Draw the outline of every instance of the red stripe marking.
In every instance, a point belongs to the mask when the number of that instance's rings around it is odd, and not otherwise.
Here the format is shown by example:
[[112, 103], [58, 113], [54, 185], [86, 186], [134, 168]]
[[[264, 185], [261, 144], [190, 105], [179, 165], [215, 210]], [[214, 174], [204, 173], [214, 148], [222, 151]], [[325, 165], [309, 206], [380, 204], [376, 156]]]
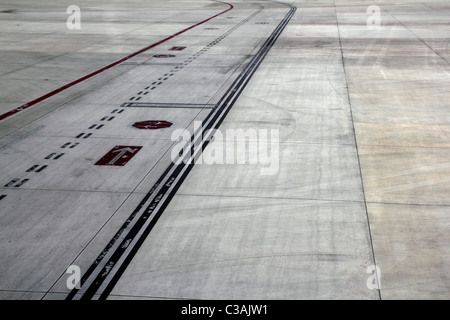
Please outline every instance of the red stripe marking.
[[5, 119], [26, 109], [40, 102], [69, 88], [94, 76], [119, 64], [135, 56], [140, 54], [165, 42], [181, 34], [198, 26], [211, 20], [216, 17], [225, 13], [233, 9], [235, 7], [231, 4], [219, 1], [215, 1], [228, 5], [230, 8], [196, 24], [191, 26], [168, 37], [144, 48], [121, 59], [106, 66], [91, 73], [69, 83], [46, 94], [29, 102], [18, 107], [4, 114], [0, 115], [0, 121]]

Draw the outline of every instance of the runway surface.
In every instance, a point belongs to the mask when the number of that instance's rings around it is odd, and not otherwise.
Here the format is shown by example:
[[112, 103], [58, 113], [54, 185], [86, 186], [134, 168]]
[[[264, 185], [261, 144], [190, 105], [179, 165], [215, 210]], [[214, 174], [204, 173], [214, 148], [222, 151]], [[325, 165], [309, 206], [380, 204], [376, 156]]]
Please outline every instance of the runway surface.
[[[352, 1], [348, 0], [292, 1], [212, 1], [208, 0], [130, 1], [79, 1], [81, 29], [69, 29], [71, 1], [44, 1], [31, 4], [27, 1], [3, 1], [0, 7], [0, 299], [9, 299], [373, 299], [448, 299], [450, 295], [449, 204], [450, 184], [450, 67], [450, 4], [445, 1]], [[81, 286], [75, 285], [78, 269]]]

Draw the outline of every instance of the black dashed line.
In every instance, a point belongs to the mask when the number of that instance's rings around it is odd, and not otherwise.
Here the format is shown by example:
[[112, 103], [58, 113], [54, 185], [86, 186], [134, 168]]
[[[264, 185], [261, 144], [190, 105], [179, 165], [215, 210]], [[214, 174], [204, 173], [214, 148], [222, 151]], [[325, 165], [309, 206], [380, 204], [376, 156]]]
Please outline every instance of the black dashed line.
[[61, 147], [61, 148], [65, 148], [71, 144], [71, 142], [69, 142], [67, 143], [62, 146]]
[[81, 138], [84, 134], [85, 133], [81, 133], [74, 138]]
[[26, 171], [27, 172], [31, 172], [35, 170], [35, 169], [39, 167], [39, 165], [35, 165], [33, 166]]
[[96, 124], [95, 124], [91, 126], [87, 129], [92, 129], [96, 127], [98, 125]]
[[16, 178], [12, 180], [3, 187], [10, 187], [18, 181], [20, 180], [17, 178]]
[[119, 109], [115, 109], [110, 113], [116, 113], [118, 110]]
[[4, 199], [7, 195], [0, 195], [0, 200]]
[[49, 159], [53, 157], [55, 154], [56, 156], [56, 153], [52, 153], [46, 157], [45, 158], [45, 159]]
[[96, 128], [97, 130], [102, 128], [104, 125], [102, 125], [104, 124], [100, 125]]
[[28, 181], [30, 180], [28, 179], [23, 179], [23, 180], [14, 186], [15, 187], [17, 188], [21, 186], [27, 182]]
[[113, 117], [115, 116], [111, 117], [107, 120], [109, 121], [113, 120], [115, 117]]
[[125, 109], [121, 109], [118, 113], [122, 113], [124, 110]]
[[68, 148], [74, 148], [79, 145], [79, 143], [75, 143], [73, 144]]
[[39, 172], [37, 173], [41, 172], [49, 166], [45, 165], [43, 166], [37, 170], [35, 171], [37, 172]]
[[58, 154], [55, 158], [54, 156], [54, 160], [56, 160], [60, 158], [64, 155], [64, 153], [60, 153], [62, 154]]
[[92, 134], [93, 133], [89, 133], [87, 134], [82, 138], [86, 139], [89, 138]]

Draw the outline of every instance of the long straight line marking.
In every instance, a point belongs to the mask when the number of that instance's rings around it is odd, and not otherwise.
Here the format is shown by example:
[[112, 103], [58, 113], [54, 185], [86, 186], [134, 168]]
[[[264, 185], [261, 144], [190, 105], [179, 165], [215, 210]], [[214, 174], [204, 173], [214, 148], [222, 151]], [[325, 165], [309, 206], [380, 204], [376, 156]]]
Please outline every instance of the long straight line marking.
[[[73, 299], [78, 294], [81, 299], [91, 299], [100, 294], [100, 299], [105, 299], [109, 294], [138, 250], [189, 172], [196, 161], [190, 161], [199, 155], [209, 142], [209, 138], [200, 137], [200, 147], [195, 140], [196, 136], [195, 132], [189, 146], [194, 152], [189, 157], [187, 153], [182, 158], [188, 157], [188, 162], [179, 164], [171, 163], [164, 173], [128, 219], [127, 223], [131, 222], [141, 209], [145, 206], [143, 213], [129, 230], [128, 234], [124, 235], [125, 229], [118, 232], [112, 241], [123, 240], [107, 261], [102, 263], [101, 270], [93, 271], [100, 266], [100, 262], [108, 253], [114, 244], [111, 241], [83, 278], [96, 278], [87, 285], [87, 289], [82, 287], [81, 292], [75, 288], [66, 299]], [[208, 115], [206, 122], [202, 128], [218, 128], [254, 73], [293, 15], [296, 8], [290, 4], [291, 9], [259, 51], [222, 98], [217, 109]], [[82, 279], [81, 286], [85, 284]], [[146, 206], [150, 198], [150, 203]]]
[[225, 13], [233, 9], [234, 7], [233, 5], [222, 1], [212, 0], [218, 2], [225, 4], [229, 6], [229, 8], [217, 14], [198, 23], [180, 31], [168, 37], [146, 47], [123, 58], [114, 62], [91, 73], [69, 83], [46, 94], [1, 115], [0, 116], [0, 121], [10, 117], [39, 103], [63, 91], [99, 74], [120, 64], [124, 62], [165, 42], [194, 28], [211, 20], [216, 17]]

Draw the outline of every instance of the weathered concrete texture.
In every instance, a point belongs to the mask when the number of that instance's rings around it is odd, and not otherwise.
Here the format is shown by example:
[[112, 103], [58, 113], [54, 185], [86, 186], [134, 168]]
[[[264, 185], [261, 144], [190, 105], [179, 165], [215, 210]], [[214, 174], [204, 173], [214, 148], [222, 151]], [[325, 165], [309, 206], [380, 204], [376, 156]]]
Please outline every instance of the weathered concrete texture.
[[[208, 159], [194, 167], [107, 298], [112, 299], [444, 299], [450, 298], [449, 203], [450, 186], [449, 45], [450, 6], [447, 1], [352, 1], [348, 0], [288, 1], [298, 9], [203, 153]], [[263, 1], [232, 1], [235, 9], [160, 45], [9, 118], [0, 122], [0, 299], [64, 299], [68, 293], [66, 268], [75, 263], [85, 272], [139, 204], [171, 162], [171, 149], [182, 132], [194, 132], [195, 122], [203, 121], [290, 8], [285, 4]], [[82, 11], [82, 30], [67, 30], [66, 25], [68, 1], [3, 1], [0, 16], [0, 115], [29, 101], [229, 8], [226, 4], [206, 0], [132, 1], [78, 1]], [[124, 167], [93, 165], [116, 145], [143, 146]], [[131, 126], [138, 120], [166, 120], [174, 124], [161, 130], [140, 130]], [[381, 290], [367, 287], [367, 268], [375, 264], [380, 268]], [[368, 29], [368, 5], [379, 5], [381, 29]], [[253, 144], [268, 137], [268, 158], [261, 157], [264, 145]], [[225, 155], [242, 151], [246, 163], [238, 163], [238, 156], [227, 159]], [[206, 46], [232, 28], [240, 26], [204, 51]], [[239, 128], [246, 134], [237, 138], [227, 134]], [[131, 102], [161, 105], [125, 107]], [[260, 12], [244, 24], [240, 22], [256, 12]], [[187, 47], [180, 51], [170, 51], [173, 46]], [[161, 54], [171, 54], [175, 57], [156, 58]], [[208, 164], [213, 159], [226, 162]]]
[[355, 127], [370, 224], [376, 261], [381, 270], [381, 297], [385, 299], [448, 299], [450, 295], [450, 279], [446, 271], [450, 267], [449, 242], [449, 200], [450, 188], [449, 179], [450, 169], [449, 156], [450, 152], [448, 140], [450, 131], [449, 100], [450, 71], [449, 66], [449, 3], [444, 1], [413, 3], [406, 1], [397, 1], [392, 4], [379, 4], [381, 11], [381, 30], [364, 30], [350, 23], [364, 7], [358, 6], [337, 8]]

